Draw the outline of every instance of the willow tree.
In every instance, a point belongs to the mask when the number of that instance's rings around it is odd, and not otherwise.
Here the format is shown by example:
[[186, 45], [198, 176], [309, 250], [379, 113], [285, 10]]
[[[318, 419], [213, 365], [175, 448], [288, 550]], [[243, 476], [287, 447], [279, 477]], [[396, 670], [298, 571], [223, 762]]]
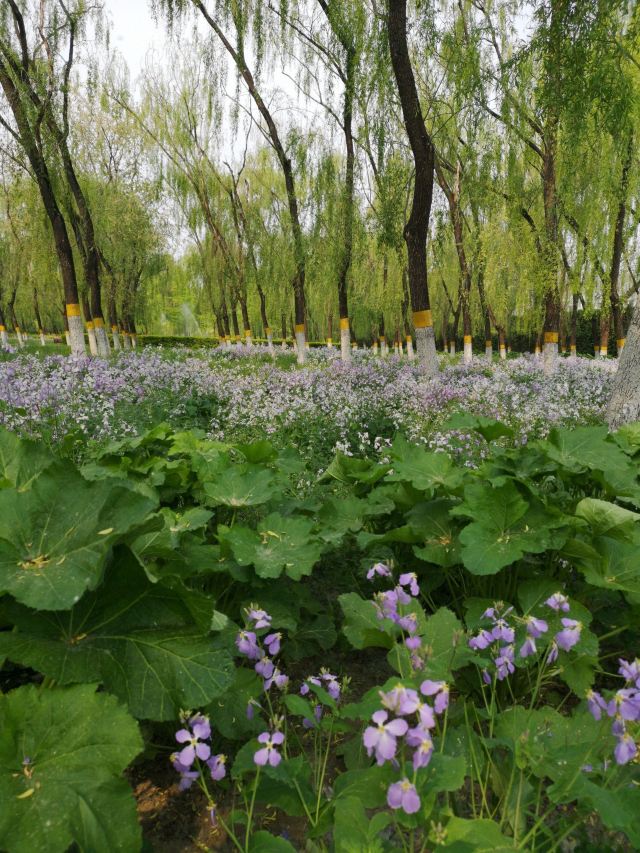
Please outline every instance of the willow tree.
[[[54, 187], [55, 182], [51, 172], [51, 155], [47, 137], [42, 133], [43, 119], [48, 107], [39, 91], [41, 63], [45, 61], [34, 46], [39, 44], [38, 22], [26, 20], [16, 0], [9, 0], [0, 11], [0, 84], [14, 120], [15, 128], [0, 114], [0, 123], [25, 152], [53, 232], [56, 252], [63, 282], [72, 353], [77, 356], [85, 353], [84, 332], [80, 310], [77, 281], [72, 247], [64, 217]], [[55, 45], [54, 57], [64, 50], [64, 41], [70, 36], [68, 27], [58, 23], [50, 36]], [[62, 79], [58, 76], [58, 86]]]
[[171, 20], [176, 12], [181, 12], [190, 7], [199, 12], [224, 48], [234, 65], [264, 123], [264, 134], [275, 152], [283, 174], [285, 182], [289, 217], [294, 249], [295, 271], [292, 283], [294, 297], [295, 329], [298, 363], [304, 363], [306, 351], [305, 323], [306, 319], [305, 290], [306, 255], [295, 176], [291, 157], [285, 148], [275, 116], [263, 96], [256, 76], [250, 67], [246, 54], [246, 40], [252, 15], [256, 24], [255, 30], [260, 42], [260, 47], [264, 47], [262, 29], [262, 0], [226, 0], [211, 11], [203, 0], [158, 0], [158, 4], [164, 7]]
[[427, 277], [427, 238], [433, 193], [435, 162], [435, 151], [432, 139], [426, 128], [410, 58], [407, 34], [407, 0], [388, 0], [387, 30], [390, 55], [406, 130], [414, 161], [413, 195], [410, 215], [404, 230], [408, 261], [408, 277], [419, 367], [429, 378], [437, 373], [438, 367]]

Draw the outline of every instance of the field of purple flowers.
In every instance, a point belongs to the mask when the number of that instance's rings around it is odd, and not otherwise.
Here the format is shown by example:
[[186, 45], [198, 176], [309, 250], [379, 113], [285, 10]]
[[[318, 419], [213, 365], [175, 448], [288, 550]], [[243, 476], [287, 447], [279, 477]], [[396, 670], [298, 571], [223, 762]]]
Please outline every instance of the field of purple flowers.
[[306, 369], [295, 369], [292, 357], [280, 356], [274, 362], [259, 348], [203, 353], [148, 348], [138, 353], [123, 353], [109, 361], [58, 356], [16, 355], [0, 361], [0, 425], [54, 445], [73, 436], [79, 445], [91, 440], [102, 442], [140, 433], [162, 420], [177, 426], [202, 428], [209, 437], [221, 440], [253, 440], [266, 436], [285, 446], [295, 446], [320, 467], [336, 452], [381, 456], [398, 430], [411, 441], [472, 456], [472, 436], [439, 429], [452, 412], [462, 411], [498, 419], [514, 429], [519, 442], [546, 435], [552, 427], [600, 422], [616, 362], [578, 358], [562, 360], [553, 376], [545, 376], [540, 361], [526, 355], [489, 365], [481, 358], [469, 366], [446, 360], [437, 379], [426, 383], [407, 361], [392, 357], [385, 360], [361, 353], [349, 367], [342, 364], [331, 350], [314, 351]]

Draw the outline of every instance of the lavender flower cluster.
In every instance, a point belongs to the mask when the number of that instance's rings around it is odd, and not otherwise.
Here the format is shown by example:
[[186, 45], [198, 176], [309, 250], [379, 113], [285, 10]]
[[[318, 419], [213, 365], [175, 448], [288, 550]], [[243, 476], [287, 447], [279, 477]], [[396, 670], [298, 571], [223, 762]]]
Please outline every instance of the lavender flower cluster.
[[403, 431], [411, 441], [465, 454], [479, 437], [440, 429], [447, 416], [457, 408], [502, 420], [515, 428], [520, 442], [546, 434], [552, 426], [600, 421], [616, 363], [583, 359], [561, 360], [554, 374], [546, 377], [538, 360], [523, 357], [492, 365], [479, 360], [470, 365], [445, 364], [438, 377], [427, 383], [412, 364], [395, 357], [384, 359], [363, 356], [346, 365], [320, 350], [304, 369], [293, 369], [289, 363], [255, 358], [256, 348], [246, 347], [231, 356], [224, 349], [206, 353], [174, 349], [151, 349], [121, 353], [110, 360], [21, 354], [0, 361], [0, 424], [31, 437], [50, 436], [54, 442], [77, 430], [90, 439], [105, 440], [135, 433], [151, 425], [143, 421], [159, 417], [177, 424], [187, 415], [189, 400], [204, 400], [215, 403], [208, 429], [211, 437], [231, 441], [239, 435], [270, 435], [300, 427], [302, 432], [311, 421], [330, 426], [335, 448], [348, 453], [380, 454], [394, 431]]
[[625, 680], [625, 686], [616, 692], [608, 702], [601, 693], [591, 690], [587, 693], [587, 705], [594, 718], [599, 721], [602, 717], [603, 713], [613, 720], [611, 730], [616, 739], [614, 754], [615, 761], [620, 765], [626, 764], [636, 757], [638, 749], [635, 739], [627, 729], [628, 723], [640, 723], [640, 659], [636, 658], [632, 663], [624, 659], [619, 659], [619, 673]]
[[[515, 672], [515, 640], [516, 632], [514, 619], [524, 623], [525, 631], [525, 639], [519, 650], [519, 656], [523, 659], [538, 653], [536, 641], [550, 630], [547, 620], [530, 615], [523, 618], [517, 617], [512, 606], [508, 606], [502, 602], [496, 602], [493, 606], [486, 609], [480, 619], [492, 622], [490, 628], [483, 628], [469, 640], [468, 646], [475, 651], [492, 650], [496, 679], [500, 682]], [[559, 618], [561, 627], [555, 634], [547, 649], [545, 662], [552, 665], [558, 658], [559, 650], [568, 652], [579, 642], [583, 625], [579, 621], [563, 616]], [[545, 606], [557, 614], [570, 612], [570, 605], [566, 596], [560, 592], [556, 592], [545, 601]], [[492, 676], [486, 667], [482, 672], [483, 682], [489, 686], [492, 682]]]
[[[432, 733], [437, 723], [436, 716], [446, 712], [449, 701], [449, 687], [444, 681], [424, 680], [419, 691], [399, 684], [388, 692], [379, 692], [383, 709], [373, 712], [372, 719], [373, 725], [366, 728], [363, 737], [363, 743], [369, 756], [374, 756], [379, 767], [389, 762], [396, 768], [404, 767], [410, 758], [413, 774], [411, 780], [406, 776], [390, 785], [387, 792], [387, 802], [391, 809], [401, 809], [409, 815], [420, 810], [421, 802], [416, 787], [417, 772], [430, 763], [434, 748]], [[422, 700], [422, 696], [433, 698], [433, 706]], [[399, 749], [402, 754], [401, 762], [396, 757]]]

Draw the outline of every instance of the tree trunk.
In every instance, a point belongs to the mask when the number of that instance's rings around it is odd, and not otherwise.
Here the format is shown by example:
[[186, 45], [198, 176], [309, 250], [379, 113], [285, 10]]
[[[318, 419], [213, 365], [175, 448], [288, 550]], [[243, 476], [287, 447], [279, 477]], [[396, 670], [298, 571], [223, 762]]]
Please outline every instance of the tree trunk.
[[627, 210], [626, 210], [629, 179], [629, 175], [633, 158], [633, 134], [630, 134], [625, 158], [622, 170], [618, 210], [615, 223], [612, 260], [610, 274], [610, 295], [611, 313], [616, 339], [617, 353], [619, 357], [625, 344], [621, 304], [618, 286], [621, 262], [624, 245], [624, 228]]
[[640, 420], [640, 300], [638, 300], [629, 328], [626, 343], [619, 358], [617, 374], [614, 381], [612, 393], [607, 409], [607, 420], [612, 430], [624, 424]]
[[0, 59], [0, 82], [16, 122], [20, 135], [20, 139], [28, 158], [42, 199], [44, 208], [52, 228], [56, 253], [62, 277], [69, 328], [71, 351], [73, 355], [83, 355], [85, 351], [84, 334], [78, 299], [77, 283], [72, 248], [65, 222], [56, 200], [46, 162], [37, 142], [22, 104], [19, 93], [11, 78], [5, 69], [4, 63]]
[[574, 359], [577, 355], [577, 323], [579, 300], [579, 293], [574, 293], [572, 297], [572, 308], [570, 332], [570, 357]]
[[433, 144], [424, 124], [408, 48], [407, 35], [407, 0], [389, 0], [387, 30], [391, 60], [401, 105], [405, 128], [412, 151], [414, 162], [413, 196], [410, 215], [403, 232], [407, 248], [409, 282], [419, 368], [428, 377], [434, 377], [438, 370], [438, 366], [429, 297], [427, 274], [427, 236], [432, 201], [435, 155]]
[[295, 334], [298, 345], [298, 363], [305, 363], [305, 286], [306, 258], [299, 214], [299, 208], [291, 159], [287, 155], [281, 141], [275, 121], [256, 86], [255, 80], [246, 63], [241, 45], [234, 47], [214, 19], [208, 12], [202, 0], [192, 0], [231, 56], [251, 96], [267, 126], [270, 142], [277, 156], [284, 176], [294, 247], [295, 269], [293, 283], [296, 325]]

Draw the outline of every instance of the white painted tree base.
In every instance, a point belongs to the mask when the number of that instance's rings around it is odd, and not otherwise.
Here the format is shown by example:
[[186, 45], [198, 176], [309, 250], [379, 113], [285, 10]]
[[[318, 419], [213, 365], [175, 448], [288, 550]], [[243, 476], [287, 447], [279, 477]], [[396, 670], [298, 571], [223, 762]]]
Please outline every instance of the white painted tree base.
[[439, 371], [434, 331], [432, 326], [421, 328], [416, 328], [415, 332], [417, 359], [419, 371], [427, 378], [433, 378]]
[[351, 363], [352, 357], [351, 352], [350, 329], [340, 329], [341, 359], [344, 363]]
[[82, 356], [86, 354], [84, 330], [84, 324], [81, 316], [72, 316], [68, 318], [69, 331], [68, 336], [72, 355], [78, 356]]

